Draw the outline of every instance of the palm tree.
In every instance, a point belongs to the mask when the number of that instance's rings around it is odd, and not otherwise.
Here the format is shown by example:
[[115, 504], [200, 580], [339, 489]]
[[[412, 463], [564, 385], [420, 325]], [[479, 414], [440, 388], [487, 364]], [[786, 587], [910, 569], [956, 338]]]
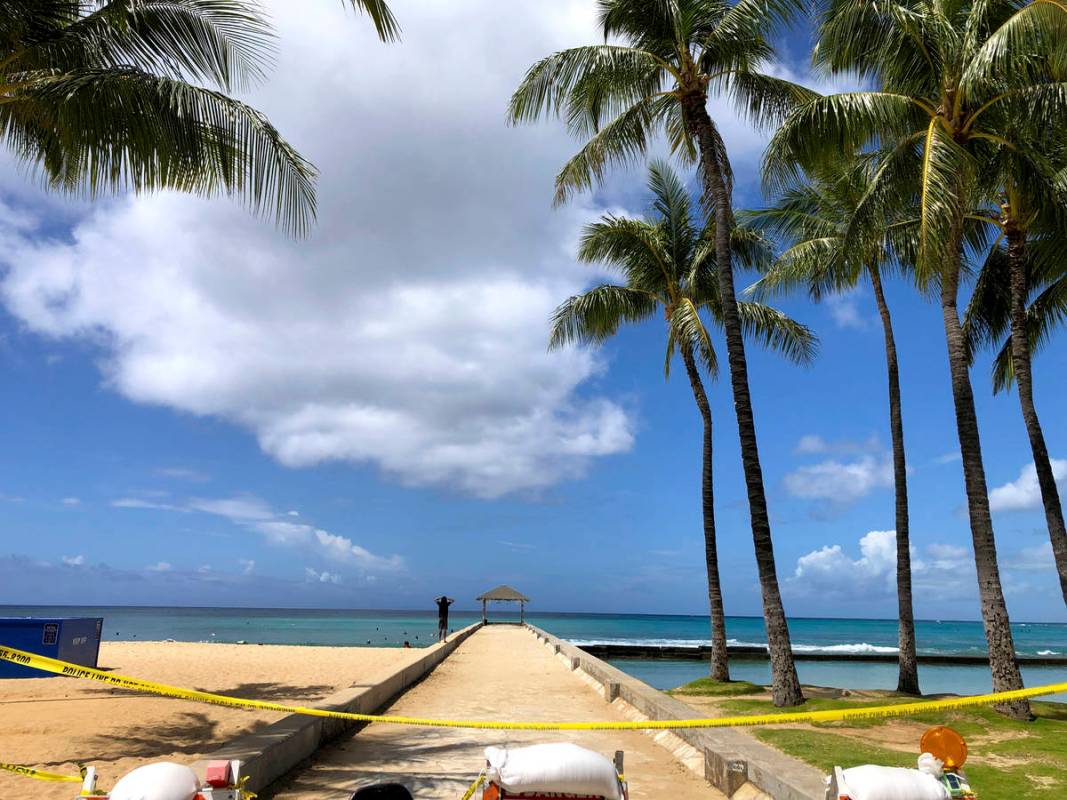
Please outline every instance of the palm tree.
[[664, 130], [673, 152], [700, 164], [704, 199], [715, 217], [715, 255], [729, 365], [772, 668], [772, 695], [777, 706], [803, 703], [777, 578], [772, 540], [749, 387], [742, 321], [735, 294], [731, 246], [734, 223], [732, 208], [732, 174], [725, 144], [707, 110], [709, 91], [728, 98], [755, 124], [769, 124], [780, 119], [789, 109], [813, 96], [807, 89], [757, 71], [759, 66], [774, 52], [766, 37], [801, 4], [795, 0], [740, 0], [734, 5], [716, 0], [598, 0], [605, 39], [620, 41], [559, 51], [532, 66], [512, 98], [509, 109], [511, 122], [529, 122], [549, 114], [564, 114], [573, 133], [589, 140], [556, 177], [556, 203], [565, 201], [574, 191], [587, 189], [602, 178], [607, 168], [640, 160], [657, 131]]
[[772, 268], [756, 285], [760, 293], [798, 285], [805, 286], [813, 300], [818, 301], [824, 293], [852, 288], [865, 278], [870, 282], [883, 329], [889, 393], [889, 417], [894, 468], [898, 615], [898, 693], [919, 694], [919, 686], [912, 593], [906, 454], [904, 444], [898, 359], [891, 317], [882, 286], [882, 274], [899, 266], [889, 241], [894, 231], [883, 229], [868, 237], [861, 249], [846, 243], [848, 226], [871, 181], [872, 158], [857, 157], [850, 160], [841, 159], [785, 190], [772, 207], [740, 213], [739, 218], [772, 236], [780, 238], [787, 247]]
[[[661, 312], [667, 324], [667, 350], [665, 369], [668, 375], [675, 352], [681, 355], [703, 423], [702, 508], [712, 641], [710, 673], [714, 681], [730, 681], [725, 620], [717, 557], [712, 458], [712, 415], [700, 367], [713, 377], [717, 370], [717, 357], [700, 313], [705, 311], [721, 326], [724, 312], [717, 282], [714, 244], [716, 223], [713, 218], [701, 225], [691, 212], [690, 199], [682, 182], [666, 163], [656, 160], [650, 167], [648, 185], [654, 199], [654, 217], [637, 219], [607, 215], [585, 228], [577, 255], [582, 262], [608, 265], [623, 277], [623, 284], [603, 284], [567, 300], [554, 313], [549, 348], [559, 348], [574, 343], [599, 344], [614, 335], [623, 323], [642, 322]], [[738, 310], [745, 332], [801, 363], [813, 358], [817, 342], [811, 331], [778, 311], [759, 303], [738, 303]], [[751, 262], [769, 255], [764, 242], [750, 231], [734, 230], [734, 251], [739, 259]]]
[[[830, 72], [849, 71], [880, 83], [881, 90], [830, 95], [793, 112], [773, 139], [765, 159], [765, 181], [772, 187], [795, 176], [798, 168], [826, 162], [840, 154], [876, 145], [886, 150], [850, 227], [849, 241], [857, 241], [857, 232], [890, 209], [918, 199], [916, 273], [920, 284], [936, 286], [939, 291], [984, 625], [995, 691], [1018, 689], [1022, 684], [1000, 578], [966, 344], [957, 306], [966, 240], [968, 210], [988, 206], [994, 198], [981, 180], [981, 166], [994, 158], [1001, 145], [1029, 151], [1032, 145], [1017, 122], [1031, 118], [1049, 123], [1067, 117], [1067, 85], [1047, 80], [1046, 67], [1054, 41], [1035, 34], [1033, 48], [1005, 48], [1001, 28], [1017, 9], [1010, 0], [948, 5], [932, 0], [871, 4], [858, 0], [829, 0], [822, 17], [815, 59]], [[1008, 714], [1029, 719], [1029, 703], [1019, 700], [1001, 707]], [[1030, 153], [1032, 162], [1040, 160], [1041, 153]]]
[[997, 245], [990, 249], [963, 319], [970, 352], [982, 346], [999, 345], [992, 376], [994, 393], [1007, 389], [1015, 382], [1029, 440], [1063, 598], [1067, 603], [1067, 535], [1061, 501], [1033, 395], [1032, 355], [1067, 317], [1067, 265], [1062, 257], [1067, 243], [1064, 221], [1067, 206], [1057, 187], [1038, 171], [1031, 169], [1013, 153], [1006, 151], [1001, 162], [1010, 167], [1005, 174], [1003, 201], [998, 214], [976, 213], [973, 218], [987, 223], [999, 233]]
[[[315, 213], [314, 168], [283, 139], [263, 114], [226, 94], [261, 80], [272, 48], [272, 31], [252, 0], [0, 0], [0, 128], [7, 147], [41, 176], [51, 190], [95, 196], [106, 191], [175, 189], [207, 196], [220, 194], [241, 195], [254, 211], [272, 213], [282, 228], [297, 234], [305, 232]], [[395, 38], [399, 28], [383, 0], [352, 0], [353, 6], [369, 13], [383, 39]], [[216, 88], [204, 88], [191, 82], [200, 81]]]

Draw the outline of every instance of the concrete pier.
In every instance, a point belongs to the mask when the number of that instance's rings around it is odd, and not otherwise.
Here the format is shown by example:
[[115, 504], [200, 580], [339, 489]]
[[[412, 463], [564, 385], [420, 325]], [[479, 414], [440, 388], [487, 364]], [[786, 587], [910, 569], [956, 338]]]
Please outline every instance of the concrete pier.
[[[625, 751], [625, 769], [633, 800], [669, 797], [673, 800], [715, 800], [726, 797], [650, 736], [638, 731], [576, 732], [529, 732], [410, 727], [375, 723], [318, 751], [307, 766], [276, 783], [264, 796], [287, 800], [307, 800], [326, 797], [345, 798], [361, 786], [390, 781], [405, 784], [419, 800], [453, 800], [460, 797], [484, 766], [484, 748], [489, 745], [522, 745], [554, 741], [571, 741], [610, 756], [617, 750]], [[563, 658], [542, 643], [529, 629], [513, 626], [489, 626], [474, 633], [424, 679], [383, 712], [390, 715], [496, 720], [577, 721], [625, 720], [628, 716], [581, 672], [571, 672]]]

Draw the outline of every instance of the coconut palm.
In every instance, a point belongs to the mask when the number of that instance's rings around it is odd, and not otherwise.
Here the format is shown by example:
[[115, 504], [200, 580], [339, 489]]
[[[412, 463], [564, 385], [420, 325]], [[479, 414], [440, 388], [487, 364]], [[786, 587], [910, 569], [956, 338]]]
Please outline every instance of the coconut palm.
[[1004, 190], [999, 212], [977, 212], [971, 216], [997, 230], [998, 244], [991, 248], [982, 268], [964, 318], [964, 330], [971, 351], [982, 346], [999, 345], [992, 376], [994, 392], [1009, 389], [1014, 381], [1030, 445], [1063, 598], [1067, 603], [1067, 533], [1061, 501], [1033, 395], [1032, 354], [1067, 317], [1067, 263], [1063, 256], [1067, 242], [1067, 203], [1053, 173], [1036, 168], [1005, 147], [1000, 158], [991, 163]]
[[[703, 423], [702, 508], [712, 642], [710, 674], [716, 681], [729, 681], [725, 620], [717, 557], [712, 458], [712, 414], [700, 369], [714, 377], [718, 361], [701, 313], [722, 326], [723, 308], [716, 278], [714, 217], [703, 223], [693, 215], [686, 187], [666, 163], [657, 160], [649, 167], [648, 187], [654, 198], [653, 215], [643, 220], [607, 215], [584, 229], [579, 248], [579, 261], [609, 266], [624, 279], [621, 284], [603, 284], [567, 300], [554, 313], [550, 341], [551, 349], [575, 343], [603, 343], [625, 323], [638, 323], [662, 313], [667, 327], [666, 373], [676, 353], [681, 356]], [[763, 303], [738, 303], [738, 312], [745, 332], [797, 362], [807, 362], [814, 356], [817, 341], [809, 329]], [[739, 260], [750, 262], [770, 257], [764, 242], [751, 231], [735, 229], [733, 250]]]
[[806, 288], [813, 300], [818, 301], [825, 293], [850, 289], [866, 279], [871, 285], [883, 330], [888, 382], [890, 428], [894, 469], [898, 614], [898, 693], [919, 694], [919, 685], [912, 597], [906, 454], [904, 444], [898, 359], [891, 317], [882, 286], [883, 275], [899, 266], [890, 242], [894, 232], [883, 228], [865, 239], [862, 249], [846, 242], [848, 226], [871, 180], [872, 157], [858, 157], [834, 162], [786, 189], [772, 207], [740, 213], [739, 219], [782, 241], [786, 249], [755, 287], [761, 293], [801, 286]]
[[607, 43], [560, 51], [533, 65], [512, 98], [508, 115], [513, 122], [528, 122], [553, 113], [564, 115], [572, 132], [588, 141], [556, 177], [556, 202], [564, 202], [573, 192], [587, 189], [603, 177], [608, 167], [631, 163], [643, 157], [656, 134], [664, 131], [673, 152], [700, 164], [704, 199], [715, 216], [715, 257], [723, 309], [723, 321], [772, 669], [772, 694], [776, 705], [794, 705], [803, 701], [778, 584], [749, 385], [742, 322], [735, 295], [731, 245], [734, 223], [732, 209], [732, 174], [725, 144], [707, 110], [709, 92], [729, 99], [756, 125], [777, 122], [787, 110], [813, 96], [808, 90], [760, 72], [758, 67], [774, 53], [767, 36], [801, 4], [795, 0], [740, 0], [735, 5], [723, 0], [599, 0], [600, 18]]
[[[1033, 48], [1004, 48], [1001, 27], [1018, 9], [1008, 0], [953, 4], [922, 0], [871, 5], [861, 0], [828, 0], [822, 14], [815, 59], [830, 72], [851, 72], [881, 85], [877, 91], [838, 94], [818, 99], [790, 115], [772, 141], [765, 160], [765, 181], [771, 188], [795, 177], [800, 167], [826, 162], [840, 154], [876, 145], [886, 151], [849, 229], [850, 242], [890, 207], [918, 199], [916, 274], [921, 285], [937, 287], [940, 299], [985, 632], [995, 691], [1022, 687], [999, 571], [966, 346], [958, 309], [969, 209], [987, 207], [996, 199], [981, 179], [982, 168], [1002, 146], [1027, 149], [1033, 146], [1017, 123], [1027, 119], [1050, 121], [1067, 118], [1067, 84], [1049, 81], [1046, 68], [1054, 43], [1036, 34]], [[1014, 716], [1029, 717], [1029, 704], [1022, 700], [1001, 708]]]
[[[10, 151], [44, 179], [49, 189], [94, 196], [106, 191], [175, 189], [207, 196], [221, 194], [240, 195], [254, 211], [270, 213], [288, 232], [303, 233], [315, 215], [314, 168], [284, 140], [263, 114], [226, 94], [261, 80], [272, 49], [272, 30], [252, 0], [0, 0], [0, 134]], [[353, 6], [369, 13], [384, 40], [397, 34], [396, 21], [382, 0], [352, 0]]]

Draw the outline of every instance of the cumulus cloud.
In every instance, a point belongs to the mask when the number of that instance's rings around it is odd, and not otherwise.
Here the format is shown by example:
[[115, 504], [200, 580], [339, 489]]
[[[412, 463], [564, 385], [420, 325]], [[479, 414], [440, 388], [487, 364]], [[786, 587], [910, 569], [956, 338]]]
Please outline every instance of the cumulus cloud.
[[[1041, 508], [1042, 504], [1035, 464], [1031, 462], [1022, 468], [1017, 479], [995, 488], [989, 494], [990, 507], [992, 511], [1029, 510]], [[1067, 459], [1050, 459], [1053, 474], [1057, 482], [1062, 484], [1067, 478]]]
[[838, 594], [873, 593], [881, 595], [895, 591], [896, 546], [895, 531], [870, 531], [859, 540], [860, 558], [852, 559], [840, 545], [825, 546], [800, 557], [797, 561], [793, 576], [788, 580], [796, 592], [804, 594]]
[[[792, 575], [785, 580], [784, 587], [792, 596], [812, 598], [848, 597], [881, 602], [896, 596], [896, 550], [895, 531], [869, 531], [858, 540], [858, 557], [840, 544], [825, 545], [798, 558]], [[914, 546], [911, 551], [912, 582], [916, 601], [922, 603], [928, 598], [972, 600], [977, 592], [973, 552], [969, 547], [946, 543], [930, 543], [918, 551]], [[1028, 573], [1051, 572], [1054, 568], [1051, 544], [1047, 543], [1001, 555], [1002, 578], [1006, 593], [1026, 592], [1031, 585], [1022, 577]]]
[[242, 575], [251, 575], [255, 570], [256, 562], [252, 559], [239, 559], [238, 562], [241, 568]]
[[77, 497], [70, 496], [72, 497], [66, 497], [61, 500], [61, 503], [66, 506], [71, 507], [79, 506], [81, 504], [81, 500]]
[[152, 565], [147, 566], [146, 570], [150, 572], [169, 572], [172, 568], [172, 564], [165, 561], [160, 561]]
[[292, 241], [232, 203], [167, 194], [72, 207], [69, 229], [58, 231], [50, 207], [0, 217], [0, 251], [6, 271], [0, 293], [9, 310], [30, 330], [51, 338], [88, 340], [100, 347], [107, 385], [133, 401], [224, 419], [252, 431], [263, 450], [287, 466], [303, 467], [333, 460], [368, 465], [407, 485], [444, 486], [485, 498], [541, 488], [585, 474], [593, 459], [626, 451], [633, 443], [633, 423], [618, 402], [577, 391], [603, 365], [588, 349], [546, 353], [548, 319], [556, 304], [580, 289], [589, 276], [572, 259], [577, 231], [599, 211], [583, 199], [559, 211], [551, 208], [553, 174], [576, 148], [560, 123], [510, 129], [503, 123], [507, 99], [529, 64], [553, 49], [599, 39], [588, 0], [509, 6], [503, 27], [499, 3], [412, 2], [406, 7], [404, 42], [391, 48], [375, 41], [372, 31], [329, 3], [300, 4], [277, 1], [268, 4], [281, 34], [280, 63], [268, 83], [250, 97], [321, 170], [318, 225], [307, 241]]
[[845, 505], [855, 502], [875, 490], [893, 486], [893, 470], [891, 460], [885, 456], [866, 455], [858, 459], [847, 461], [832, 459], [815, 464], [803, 466], [787, 474], [784, 480], [786, 489], [791, 495], [804, 499], [825, 501], [833, 505]]
[[67, 566], [78, 567], [85, 565], [86, 561], [84, 555], [69, 556], [65, 555], [61, 558], [62, 563]]

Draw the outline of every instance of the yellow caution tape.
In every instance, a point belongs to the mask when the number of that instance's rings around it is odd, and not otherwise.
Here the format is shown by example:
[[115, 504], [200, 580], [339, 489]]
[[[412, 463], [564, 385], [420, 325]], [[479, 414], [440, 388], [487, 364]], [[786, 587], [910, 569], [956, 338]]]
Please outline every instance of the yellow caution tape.
[[58, 782], [79, 783], [83, 780], [82, 776], [74, 776], [58, 774], [39, 770], [25, 766], [0, 762], [0, 770], [43, 781]]
[[485, 773], [483, 771], [476, 779], [461, 798], [461, 800], [469, 800], [474, 794], [481, 784], [485, 781], [486, 777]]
[[362, 714], [244, 699], [170, 686], [73, 664], [17, 649], [0, 647], [0, 660], [60, 675], [96, 681], [119, 688], [233, 708], [262, 710], [362, 722], [372, 722], [414, 726], [473, 729], [553, 731], [574, 730], [653, 730], [733, 727], [806, 722], [810, 723], [891, 717], [1002, 703], [1067, 692], [1067, 682], [997, 693], [874, 707], [713, 718], [631, 721], [564, 722], [503, 722], [484, 720], [453, 720]]

